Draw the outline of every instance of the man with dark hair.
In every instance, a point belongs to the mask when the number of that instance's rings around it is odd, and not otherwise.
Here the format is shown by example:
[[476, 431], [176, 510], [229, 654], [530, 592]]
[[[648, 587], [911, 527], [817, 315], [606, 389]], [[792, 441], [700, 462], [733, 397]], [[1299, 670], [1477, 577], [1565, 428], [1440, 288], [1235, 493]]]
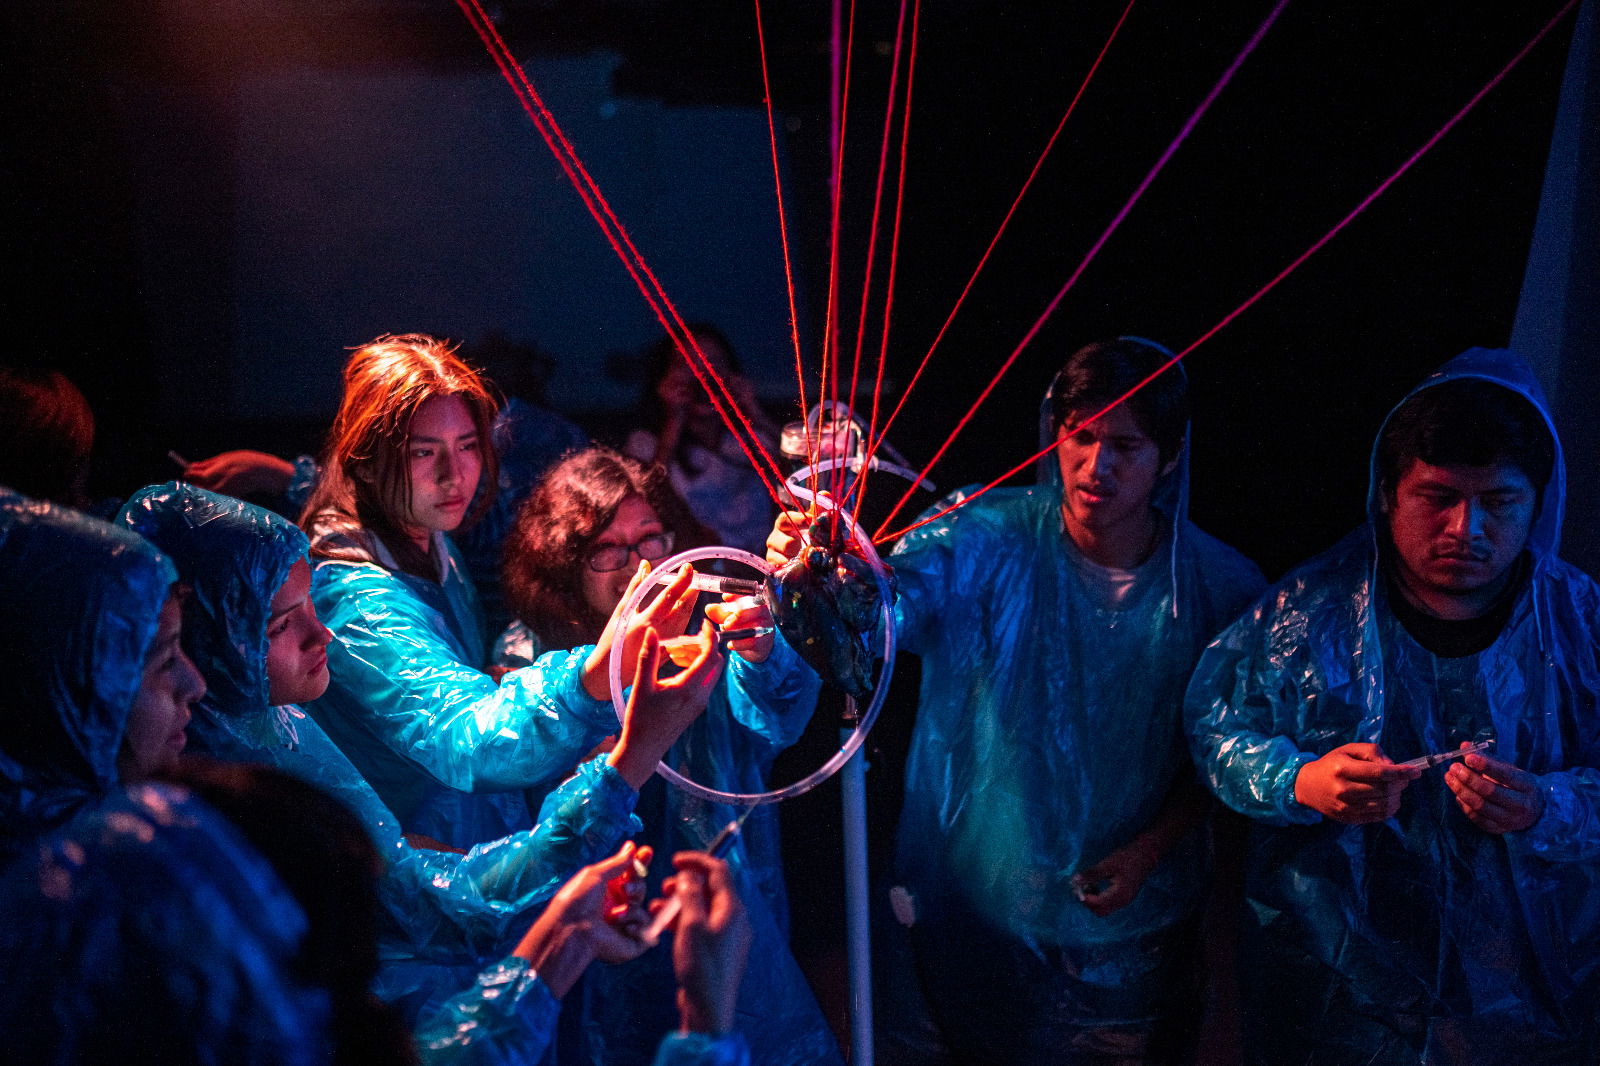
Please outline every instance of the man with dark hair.
[[[908, 764], [893, 903], [906, 926], [934, 1032], [917, 1041], [891, 1016], [878, 1052], [884, 1062], [1062, 1063], [1167, 1061], [1177, 1055], [1160, 1044], [1166, 1026], [1195, 999], [1182, 980], [1194, 960], [1183, 948], [1204, 889], [1203, 796], [1183, 752], [1179, 707], [1189, 671], [1205, 644], [1264, 584], [1257, 568], [1186, 521], [1187, 397], [1183, 371], [1172, 366], [1123, 403], [1117, 401], [1169, 361], [1170, 352], [1145, 340], [1125, 338], [1088, 346], [1069, 357], [1040, 413], [1043, 439], [1056, 441], [1033, 488], [996, 489], [904, 537], [891, 557], [900, 589], [896, 610], [898, 645], [922, 658], [921, 700]], [[780, 519], [768, 555], [791, 557], [797, 549], [793, 525]]]
[[1600, 673], [1596, 650], [1600, 587], [1555, 555], [1566, 486], [1559, 446], [1531, 371], [1512, 353], [1473, 349], [1426, 380], [1386, 420], [1373, 455], [1368, 524], [1290, 575], [1206, 650], [1189, 688], [1186, 711], [1194, 755], [1223, 802], [1256, 820], [1250, 845], [1245, 974], [1248, 1061], [1263, 1063], [1592, 1063], [1600, 1046], [1600, 772]]

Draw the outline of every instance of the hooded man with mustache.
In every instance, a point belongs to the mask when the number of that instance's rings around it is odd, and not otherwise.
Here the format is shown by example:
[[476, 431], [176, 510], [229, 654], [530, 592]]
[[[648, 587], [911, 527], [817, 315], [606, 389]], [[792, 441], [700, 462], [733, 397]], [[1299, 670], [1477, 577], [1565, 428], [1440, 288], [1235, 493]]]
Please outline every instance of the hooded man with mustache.
[[[1600, 724], [1599, 587], [1555, 556], [1565, 495], [1565, 470], [1556, 434], [1530, 369], [1514, 353], [1473, 348], [1426, 379], [1386, 419], [1373, 452], [1368, 523], [1326, 553], [1291, 572], [1205, 652], [1188, 690], [1186, 720], [1195, 757], [1222, 801], [1252, 818], [1243, 954], [1248, 1062], [1363, 1063], [1593, 1062], [1600, 1042]], [[1423, 758], [1485, 741], [1493, 748], [1437, 764]]]

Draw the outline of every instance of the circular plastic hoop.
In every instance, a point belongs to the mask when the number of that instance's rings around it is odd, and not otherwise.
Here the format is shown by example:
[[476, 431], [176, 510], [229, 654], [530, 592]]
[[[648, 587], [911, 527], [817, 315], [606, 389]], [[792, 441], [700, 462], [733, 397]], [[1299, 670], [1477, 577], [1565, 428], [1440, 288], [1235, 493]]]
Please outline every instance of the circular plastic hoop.
[[[713, 802], [748, 807], [777, 802], [804, 794], [834, 775], [860, 749], [887, 695], [895, 657], [895, 630], [888, 573], [872, 544], [846, 512], [838, 510], [838, 516], [862, 550], [862, 555], [872, 570], [880, 591], [880, 615], [883, 625], [882, 663], [866, 712], [859, 717], [855, 728], [834, 755], [810, 775], [784, 788], [760, 793], [733, 793], [712, 789], [684, 776], [662, 761], [656, 771], [677, 788]], [[767, 576], [776, 569], [756, 555], [736, 548], [715, 546], [684, 551], [655, 567], [624, 604], [617, 621], [617, 632], [624, 631], [636, 609], [652, 587], [669, 582], [683, 565], [717, 558], [746, 565]], [[620, 724], [625, 712], [622, 683], [623, 640], [614, 641], [609, 664], [609, 678], [614, 709]], [[798, 496], [827, 510], [835, 509], [828, 499], [817, 500], [802, 486], [792, 484], [788, 487]]]

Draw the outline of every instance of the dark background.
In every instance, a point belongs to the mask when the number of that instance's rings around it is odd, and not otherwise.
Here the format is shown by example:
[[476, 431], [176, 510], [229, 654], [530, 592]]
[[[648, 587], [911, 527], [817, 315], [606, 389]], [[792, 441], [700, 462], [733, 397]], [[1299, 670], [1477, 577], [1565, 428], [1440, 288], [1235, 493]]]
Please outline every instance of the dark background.
[[[3, 290], [11, 356], [61, 366], [85, 388], [102, 421], [101, 487], [108, 492], [169, 473], [167, 447], [194, 458], [226, 445], [314, 450], [335, 398], [343, 350], [382, 330], [433, 329], [477, 346], [495, 329], [555, 361], [558, 405], [593, 427], [638, 385], [628, 352], [653, 334], [641, 301], [567, 189], [531, 207], [490, 196], [442, 221], [401, 196], [382, 208], [393, 232], [344, 237], [323, 213], [304, 243], [334, 249], [357, 238], [377, 285], [426, 294], [431, 308], [473, 305], [458, 323], [447, 310], [373, 323], [339, 308], [369, 291], [332, 277], [315, 303], [282, 305], [250, 285], [255, 253], [234, 230], [241, 218], [261, 226], [259, 206], [241, 199], [264, 185], [241, 133], [258, 127], [262, 80], [308, 72], [317, 78], [485, 79], [505, 139], [560, 178], [466, 23], [450, 2], [24, 2], [7, 5], [5, 208], [14, 280]], [[1275, 572], [1327, 544], [1359, 518], [1367, 447], [1380, 414], [1423, 373], [1465, 346], [1507, 344], [1534, 218], [1570, 26], [1569, 19], [1475, 112], [1353, 226], [1189, 360], [1196, 404], [1195, 517]], [[1137, 333], [1180, 347], [1196, 338], [1326, 230], [1480, 87], [1556, 6], [1370, 3], [1291, 5], [934, 474], [944, 486], [991, 478], [1032, 450], [1037, 397], [1067, 350], [1104, 334]], [[908, 379], [1123, 4], [959, 4], [930, 0], [922, 18], [889, 378]], [[1268, 4], [1195, 5], [1139, 4], [898, 424], [894, 441], [917, 463], [929, 456], [1267, 11]], [[613, 96], [672, 110], [721, 107], [759, 117], [760, 81], [750, 9], [742, 1], [499, 4], [512, 48], [532, 62], [614, 53]], [[815, 359], [826, 290], [827, 10], [817, 2], [766, 4], [774, 99], [780, 110], [808, 360]], [[845, 180], [844, 320], [853, 334], [894, 8], [878, 3], [860, 11]], [[726, 264], [708, 253], [699, 279], [689, 241], [660, 250], [695, 295], [686, 312], [727, 322], [775, 407], [795, 392], [780, 288], [752, 321], [745, 301], [716, 306]], [[617, 336], [608, 360], [583, 361], [492, 313], [556, 283], [572, 319]], [[408, 247], [453, 222], [468, 225], [453, 274], [407, 278]], [[251, 323], [286, 326], [306, 316], [372, 326], [289, 351], [247, 331]], [[767, 232], [706, 231], [706, 242], [776, 249], [769, 188], [717, 188], [722, 171], [704, 168], [711, 200], [762, 199]], [[561, 225], [562, 239], [536, 262], [495, 261], [487, 232]], [[636, 166], [605, 173], [603, 143], [592, 166], [619, 208], [659, 176]], [[565, 254], [597, 274], [587, 306], [561, 263]], [[407, 128], [378, 132], [421, 160], [431, 148]], [[764, 136], [754, 144], [708, 149], [765, 162]], [[703, 158], [706, 145], [666, 144], [663, 154]], [[279, 274], [308, 270], [286, 245]], [[264, 411], [262, 393], [298, 398]]]
[[[334, 406], [343, 351], [381, 331], [430, 330], [485, 349], [535, 350], [551, 403], [596, 433], [616, 429], [654, 324], [451, 0], [11, 0], [3, 9], [5, 141], [0, 177], [12, 280], [1, 289], [10, 361], [58, 366], [80, 383], [100, 418], [95, 491], [115, 495], [174, 474], [166, 449], [198, 458], [227, 447], [314, 451]], [[1518, 308], [1572, 23], [1568, 19], [1470, 116], [1348, 230], [1188, 360], [1195, 410], [1193, 517], [1275, 574], [1336, 539], [1362, 518], [1367, 452], [1380, 417], [1422, 375], [1466, 346], [1506, 346]], [[937, 469], [942, 488], [990, 479], [1035, 449], [1037, 401], [1066, 353], [1089, 340], [1126, 332], [1187, 346], [1320, 236], [1417, 148], [1527, 41], [1558, 4], [1293, 3]], [[752, 13], [744, 0], [505, 0], [491, 10], [687, 315], [724, 323], [776, 416], [793, 415], [794, 394]], [[1121, 9], [1121, 0], [1026, 4], [929, 0], [923, 6], [888, 379], [908, 380]], [[892, 435], [916, 465], [929, 457], [1269, 9], [1270, 3], [1192, 4], [1146, 0], [1137, 6]], [[828, 285], [827, 6], [815, 0], [764, 3], [807, 360], [814, 369]], [[874, 2], [859, 12], [844, 180], [842, 319], [852, 340], [896, 7]], [[785, 807], [799, 950], [834, 1009], [838, 992], [836, 794], [831, 786]], [[908, 717], [887, 716], [875, 749], [875, 836], [886, 842]], [[1595, 437], [1581, 416], [1565, 427], [1578, 495], [1585, 497]], [[1582, 415], [1586, 398], [1562, 369], [1569, 408]], [[1593, 229], [1592, 203], [1567, 205]]]

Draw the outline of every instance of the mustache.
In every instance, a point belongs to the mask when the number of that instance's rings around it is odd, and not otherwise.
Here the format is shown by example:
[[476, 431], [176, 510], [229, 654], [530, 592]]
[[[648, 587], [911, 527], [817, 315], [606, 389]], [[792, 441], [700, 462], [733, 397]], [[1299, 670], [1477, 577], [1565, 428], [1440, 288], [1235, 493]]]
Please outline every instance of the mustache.
[[1473, 547], [1472, 545], [1459, 542], [1449, 542], [1436, 547], [1432, 554], [1438, 558], [1477, 562], [1484, 562], [1489, 560], [1492, 555], [1490, 551]]

